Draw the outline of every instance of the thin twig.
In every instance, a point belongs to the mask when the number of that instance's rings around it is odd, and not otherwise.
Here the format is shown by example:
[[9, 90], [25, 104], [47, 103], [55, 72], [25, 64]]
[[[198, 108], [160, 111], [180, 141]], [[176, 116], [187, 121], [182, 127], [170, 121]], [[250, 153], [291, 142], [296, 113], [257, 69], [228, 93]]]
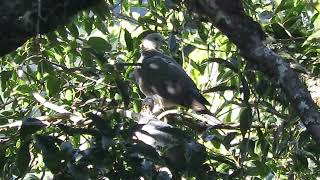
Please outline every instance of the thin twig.
[[18, 99], [16, 98], [12, 99], [11, 99], [6, 102], [2, 104], [0, 104], [0, 109], [2, 109], [6, 106], [12, 103]]

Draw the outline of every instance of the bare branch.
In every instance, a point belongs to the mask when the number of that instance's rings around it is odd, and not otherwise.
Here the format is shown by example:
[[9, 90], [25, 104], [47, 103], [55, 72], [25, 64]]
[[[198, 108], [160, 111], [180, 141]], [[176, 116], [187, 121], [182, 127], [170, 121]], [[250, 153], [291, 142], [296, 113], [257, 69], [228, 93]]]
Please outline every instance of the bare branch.
[[[48, 101], [44, 98], [38, 93], [33, 93], [34, 98], [44, 106], [52, 110], [61, 114], [68, 114], [71, 121], [72, 120], [75, 124], [79, 121], [84, 119], [84, 118], [74, 114], [60, 106], [54, 104], [49, 101]], [[76, 113], [79, 114], [81, 113]]]

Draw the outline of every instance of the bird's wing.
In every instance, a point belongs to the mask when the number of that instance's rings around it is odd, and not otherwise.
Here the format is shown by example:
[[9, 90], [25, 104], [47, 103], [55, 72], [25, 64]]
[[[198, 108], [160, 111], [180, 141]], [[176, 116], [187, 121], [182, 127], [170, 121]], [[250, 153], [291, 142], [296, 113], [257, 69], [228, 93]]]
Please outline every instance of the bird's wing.
[[148, 90], [154, 94], [158, 94], [165, 99], [170, 100], [171, 102], [189, 107], [192, 107], [192, 103], [197, 102], [203, 105], [209, 105], [209, 103], [200, 93], [192, 79], [188, 76], [181, 66], [171, 58], [160, 53], [156, 53], [152, 56], [146, 57], [143, 61], [140, 73], [145, 84], [144, 87], [148, 86]]

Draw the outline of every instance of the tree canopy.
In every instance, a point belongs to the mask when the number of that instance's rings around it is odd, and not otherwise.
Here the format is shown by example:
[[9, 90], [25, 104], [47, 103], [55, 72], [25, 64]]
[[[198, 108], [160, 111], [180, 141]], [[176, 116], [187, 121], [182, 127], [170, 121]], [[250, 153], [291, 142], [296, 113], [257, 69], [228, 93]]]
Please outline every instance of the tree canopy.
[[[211, 179], [315, 179], [320, 176], [320, 89], [320, 3], [316, 1], [290, 0], [226, 0], [222, 1], [216, 0], [141, 0], [135, 1], [101, 0], [89, 1], [66, 0], [62, 2], [55, 0], [1, 0], [0, 5], [0, 57], [0, 179]], [[141, 103], [145, 97], [134, 80], [133, 73], [140, 55], [141, 39], [151, 32], [158, 32], [166, 38], [166, 44], [161, 51], [177, 60], [211, 104], [210, 110], [214, 115], [215, 122], [206, 116], [200, 115], [182, 107], [157, 113], [152, 116], [145, 116], [140, 112], [146, 105]]]

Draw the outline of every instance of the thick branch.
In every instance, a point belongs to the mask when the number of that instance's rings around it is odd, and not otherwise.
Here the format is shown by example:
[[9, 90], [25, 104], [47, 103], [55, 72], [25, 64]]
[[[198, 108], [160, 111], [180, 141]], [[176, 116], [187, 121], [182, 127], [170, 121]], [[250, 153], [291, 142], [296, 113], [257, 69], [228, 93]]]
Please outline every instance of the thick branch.
[[185, 0], [185, 3], [188, 9], [203, 19], [210, 21], [235, 44], [244, 58], [258, 66], [259, 70], [263, 72], [272, 79], [279, 83], [281, 87], [286, 94], [290, 102], [306, 127], [313, 137], [316, 142], [320, 145], [320, 114], [316, 105], [313, 101], [308, 91], [299, 79], [298, 74], [294, 72], [286, 62], [278, 55], [264, 45], [263, 42], [264, 34], [259, 24], [253, 21], [253, 19], [245, 14], [242, 4], [239, 0]]
[[18, 1], [6, 0], [0, 0], [0, 57], [14, 50], [18, 47], [22, 45], [25, 41], [34, 36], [38, 34], [43, 34], [55, 30], [59, 25], [63, 25], [70, 21], [68, 20], [79, 11], [94, 5], [103, 1], [101, 0], [22, 0]]

